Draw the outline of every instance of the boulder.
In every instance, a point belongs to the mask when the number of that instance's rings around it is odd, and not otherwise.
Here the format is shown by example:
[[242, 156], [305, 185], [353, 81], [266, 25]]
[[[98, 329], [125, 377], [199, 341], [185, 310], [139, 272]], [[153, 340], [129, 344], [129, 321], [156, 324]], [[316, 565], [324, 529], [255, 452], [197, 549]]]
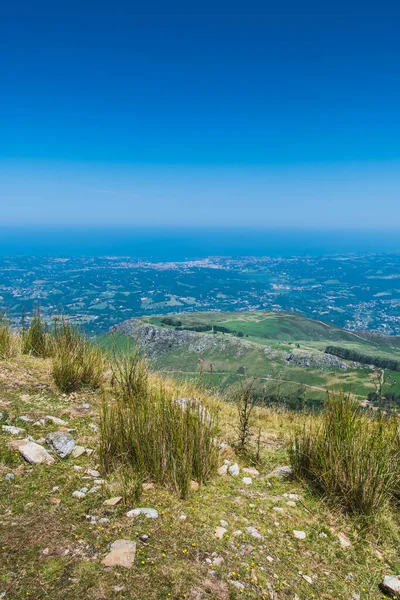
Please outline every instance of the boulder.
[[111, 544], [110, 552], [106, 556], [102, 561], [102, 564], [108, 567], [119, 566], [127, 568], [131, 568], [134, 563], [136, 551], [136, 543], [130, 540], [117, 540]]
[[54, 463], [54, 458], [49, 454], [45, 448], [34, 442], [28, 442], [21, 440], [20, 441], [14, 442], [10, 444], [11, 448], [19, 451], [19, 452], [29, 463], [34, 464], [50, 464]]
[[68, 432], [60, 431], [49, 433], [46, 437], [46, 442], [60, 458], [66, 458], [73, 451], [75, 446], [75, 442], [72, 436]]
[[285, 466], [280, 466], [276, 468], [271, 472], [267, 475], [267, 478], [289, 478], [293, 476], [293, 471], [290, 465], [283, 465]]
[[127, 512], [125, 516], [132, 517], [136, 517], [140, 515], [141, 514], [145, 516], [147, 518], [158, 518], [158, 512], [156, 509], [150, 508], [137, 508]]

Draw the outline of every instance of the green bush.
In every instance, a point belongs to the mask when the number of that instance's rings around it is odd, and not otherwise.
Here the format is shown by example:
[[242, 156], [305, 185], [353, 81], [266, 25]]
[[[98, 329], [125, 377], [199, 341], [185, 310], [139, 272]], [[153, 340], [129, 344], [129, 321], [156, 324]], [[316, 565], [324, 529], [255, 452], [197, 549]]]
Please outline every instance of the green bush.
[[398, 416], [387, 417], [382, 413], [375, 419], [368, 418], [356, 400], [342, 393], [330, 395], [320, 419], [308, 422], [296, 435], [290, 450], [291, 463], [295, 475], [308, 481], [328, 498], [337, 502], [347, 511], [364, 515], [372, 516], [390, 500], [399, 487], [399, 469], [400, 447], [398, 443]]
[[101, 413], [100, 436], [100, 459], [105, 472], [130, 466], [138, 478], [155, 482], [173, 489], [184, 498], [189, 494], [191, 480], [196, 480], [200, 483], [206, 482], [216, 470], [218, 457], [218, 448], [215, 442], [217, 427], [215, 415], [205, 410], [200, 403], [188, 403], [184, 408], [175, 401], [172, 394], [161, 380], [150, 383], [146, 364], [137, 352], [127, 359], [120, 355], [114, 356], [114, 394], [112, 398], [104, 398]]
[[18, 346], [19, 338], [17, 334], [13, 332], [9, 323], [5, 316], [0, 314], [0, 359], [5, 359], [10, 358], [16, 354], [18, 350]]
[[104, 360], [100, 348], [89, 341], [87, 337], [76, 328], [68, 324], [64, 319], [60, 322], [55, 322], [52, 342], [53, 350], [52, 368], [53, 378], [56, 385], [62, 392], [69, 393], [76, 391], [84, 387], [95, 389], [100, 387], [103, 379], [104, 365]]
[[36, 310], [34, 314], [29, 326], [27, 330], [23, 329], [22, 334], [22, 350], [23, 354], [29, 354], [36, 357], [46, 358], [52, 355], [52, 343], [51, 334], [47, 325], [43, 319], [39, 310]]

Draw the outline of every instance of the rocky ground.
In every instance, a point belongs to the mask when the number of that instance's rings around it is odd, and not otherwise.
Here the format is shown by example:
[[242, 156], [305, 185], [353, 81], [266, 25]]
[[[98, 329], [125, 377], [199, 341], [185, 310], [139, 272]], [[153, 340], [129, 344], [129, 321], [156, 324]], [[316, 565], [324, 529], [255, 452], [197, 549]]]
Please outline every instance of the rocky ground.
[[[254, 467], [250, 460], [238, 457], [233, 449], [235, 408], [216, 399], [201, 397], [204, 404], [216, 402], [221, 410], [220, 465], [218, 475], [208, 485], [200, 487], [193, 481], [191, 497], [184, 502], [167, 490], [146, 481], [140, 503], [134, 504], [125, 501], [118, 477], [102, 474], [98, 457], [99, 395], [91, 393], [62, 395], [52, 386], [49, 361], [29, 358], [19, 358], [0, 365], [0, 598], [68, 600], [81, 598], [97, 600], [120, 599], [213, 599], [258, 598], [304, 600], [312, 598], [358, 600], [382, 598], [379, 583], [398, 572], [398, 520], [395, 513], [384, 515], [380, 521], [366, 528], [354, 518], [344, 516], [290, 477], [286, 447], [296, 416], [262, 409], [257, 412], [258, 425], [262, 428], [262, 461]], [[397, 586], [396, 580], [387, 580], [388, 585]]]

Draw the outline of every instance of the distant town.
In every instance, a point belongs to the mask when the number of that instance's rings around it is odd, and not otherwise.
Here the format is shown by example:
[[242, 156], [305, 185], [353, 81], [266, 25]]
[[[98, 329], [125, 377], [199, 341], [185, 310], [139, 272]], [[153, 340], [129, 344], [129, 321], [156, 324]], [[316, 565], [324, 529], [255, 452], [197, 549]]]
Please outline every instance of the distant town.
[[373, 330], [392, 335], [400, 335], [400, 255], [363, 254], [314, 257], [273, 258], [247, 257], [238, 258], [214, 257], [184, 262], [149, 262], [117, 257], [89, 258], [16, 257], [0, 259], [0, 309], [13, 323], [20, 323], [23, 316], [28, 320], [35, 309], [39, 307], [45, 317], [50, 318], [61, 313], [75, 322], [83, 325], [89, 333], [96, 334], [106, 331], [116, 323], [135, 316], [200, 311], [236, 311], [259, 310], [294, 311], [312, 318], [334, 323], [349, 330]]

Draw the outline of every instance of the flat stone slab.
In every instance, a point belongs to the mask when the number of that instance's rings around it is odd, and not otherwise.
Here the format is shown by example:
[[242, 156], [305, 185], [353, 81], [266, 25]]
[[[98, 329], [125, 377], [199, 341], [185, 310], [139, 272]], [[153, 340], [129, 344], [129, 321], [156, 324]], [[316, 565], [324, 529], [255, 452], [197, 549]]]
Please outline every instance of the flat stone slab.
[[122, 499], [122, 497], [115, 497], [105, 500], [103, 504], [107, 506], [113, 506], [119, 503]]
[[158, 512], [156, 509], [150, 508], [137, 508], [132, 510], [131, 510], [126, 513], [126, 516], [131, 517], [137, 517], [142, 514], [143, 515], [147, 518], [158, 518]]
[[120, 566], [127, 568], [132, 568], [135, 559], [136, 549], [136, 543], [129, 540], [117, 540], [111, 544], [111, 548], [110, 551], [102, 561], [102, 564], [109, 567]]
[[59, 431], [50, 433], [46, 436], [46, 442], [52, 449], [60, 458], [65, 458], [73, 452], [75, 446], [75, 442], [73, 438], [70, 433], [62, 431]]
[[82, 446], [76, 445], [73, 450], [71, 454], [72, 459], [73, 458], [77, 458], [79, 457], [86, 452], [86, 448]]
[[10, 447], [15, 450], [18, 450], [21, 455], [31, 464], [50, 464], [54, 463], [54, 458], [49, 454], [45, 448], [34, 442], [19, 440], [10, 444]]
[[12, 435], [20, 435], [24, 433], [25, 433], [25, 429], [19, 427], [7, 425], [2, 425], [2, 430]]
[[49, 421], [56, 425], [62, 426], [67, 424], [67, 422], [57, 417], [49, 415], [47, 415], [43, 418], [47, 421]]
[[400, 576], [391, 575], [389, 576], [385, 576], [383, 581], [379, 586], [382, 591], [386, 594], [392, 597], [397, 597], [400, 592]]

